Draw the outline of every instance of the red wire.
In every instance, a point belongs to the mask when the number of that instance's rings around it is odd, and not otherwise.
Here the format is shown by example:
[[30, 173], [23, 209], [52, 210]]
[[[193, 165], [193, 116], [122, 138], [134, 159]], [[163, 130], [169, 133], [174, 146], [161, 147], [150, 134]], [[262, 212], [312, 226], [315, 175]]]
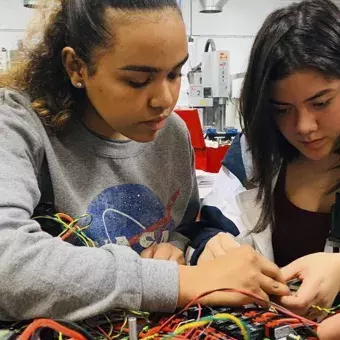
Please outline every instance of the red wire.
[[231, 289], [227, 288], [222, 288], [224, 289], [217, 289], [209, 291], [206, 292], [199, 295], [190, 302], [177, 314], [172, 315], [172, 316], [161, 325], [150, 330], [146, 333], [145, 337], [153, 335], [163, 330], [177, 315], [181, 314], [188, 309], [199, 299], [207, 295], [209, 295], [215, 292], [223, 291], [230, 292], [235, 292], [243, 294], [249, 296], [253, 297], [261, 301], [265, 301], [262, 298], [257, 295], [247, 291]]
[[[186, 334], [183, 335], [183, 338], [186, 339], [191, 339], [192, 332], [193, 333], [197, 330], [193, 329], [191, 330]], [[198, 310], [197, 320], [198, 319], [200, 319], [201, 318], [202, 308], [201, 304], [199, 303], [197, 304]]]
[[[223, 291], [228, 292], [240, 293], [244, 295], [252, 297], [259, 301], [263, 303], [268, 304], [268, 302], [260, 297], [260, 296], [254, 293], [247, 291], [239, 289], [229, 288], [223, 288], [221, 289], [211, 290], [200, 295], [193, 300], [184, 308], [182, 312], [191, 307], [192, 304], [197, 300], [207, 295], [211, 294], [215, 292], [219, 292]], [[283, 313], [298, 319], [304, 323], [309, 324], [314, 326], [318, 326], [318, 323], [315, 322], [295, 314], [282, 306], [279, 305], [273, 302], [269, 302], [270, 305], [273, 306], [279, 311]]]
[[299, 323], [301, 324], [300, 320], [299, 320], [295, 318], [283, 318], [281, 319], [273, 320], [266, 323], [267, 326], [270, 327], [274, 326], [278, 326], [282, 324], [288, 324], [286, 323], [293, 324]]
[[[244, 290], [240, 289], [228, 288], [222, 288], [220, 289], [216, 289], [203, 293], [199, 295], [190, 302], [178, 313], [173, 315], [161, 325], [150, 330], [147, 333], [144, 337], [153, 335], [163, 330], [177, 315], [181, 314], [192, 306], [198, 300], [203, 297], [211, 294], [217, 292], [228, 292], [239, 293], [248, 296], [252, 297], [257, 300], [268, 305], [268, 301], [264, 300], [258, 295], [249, 291]], [[318, 326], [319, 324], [315, 322], [300, 316], [291, 312], [282, 306], [272, 302], [269, 302], [269, 304], [275, 307], [279, 311], [287, 315], [295, 318], [299, 320], [304, 324], [311, 326]]]
[[31, 337], [38, 329], [46, 327], [50, 328], [67, 336], [76, 340], [86, 340], [86, 338], [81, 334], [58, 323], [52, 320], [48, 319], [36, 319], [36, 320], [32, 322], [18, 338], [18, 340], [29, 340]]
[[[60, 218], [69, 223], [70, 225], [74, 220], [74, 219], [68, 215], [64, 213], [57, 213], [56, 215]], [[61, 238], [63, 240], [65, 240], [71, 236], [74, 232], [76, 230], [79, 228], [76, 224], [72, 229], [68, 230]]]
[[317, 327], [318, 325], [319, 327], [319, 323], [313, 321], [305, 318], [294, 313], [285, 308], [284, 307], [277, 304], [273, 302], [269, 303], [274, 307], [280, 312], [292, 317], [299, 319], [302, 323], [312, 325]]
[[102, 334], [103, 334], [106, 339], [110, 340], [111, 339], [109, 335], [98, 325], [97, 327]]

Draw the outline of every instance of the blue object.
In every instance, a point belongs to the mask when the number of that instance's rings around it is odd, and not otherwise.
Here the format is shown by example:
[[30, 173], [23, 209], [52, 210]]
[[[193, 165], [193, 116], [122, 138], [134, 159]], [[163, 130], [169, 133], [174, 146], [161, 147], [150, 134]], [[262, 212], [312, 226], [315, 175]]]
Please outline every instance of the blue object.
[[226, 140], [233, 140], [231, 139], [238, 135], [238, 129], [231, 127], [227, 127], [222, 130], [224, 131], [218, 132], [217, 132], [216, 128], [211, 127], [207, 127], [204, 131], [205, 135], [205, 138], [207, 138], [211, 140], [213, 140], [217, 137], [221, 137], [225, 139]]
[[226, 127], [222, 130], [225, 130], [223, 131], [227, 133], [226, 134], [230, 135], [235, 136], [239, 133], [238, 130], [238, 129], [231, 127]]

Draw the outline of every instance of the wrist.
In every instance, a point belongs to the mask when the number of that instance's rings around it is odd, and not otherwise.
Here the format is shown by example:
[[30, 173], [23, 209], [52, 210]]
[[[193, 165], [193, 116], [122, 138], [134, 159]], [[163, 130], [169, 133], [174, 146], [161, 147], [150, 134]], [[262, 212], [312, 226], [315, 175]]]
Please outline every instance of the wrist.
[[195, 266], [188, 266], [180, 265], [179, 268], [179, 286], [178, 301], [177, 303], [178, 307], [183, 307], [186, 305], [191, 301], [198, 295], [197, 286], [195, 283], [198, 282], [196, 276], [197, 267]]

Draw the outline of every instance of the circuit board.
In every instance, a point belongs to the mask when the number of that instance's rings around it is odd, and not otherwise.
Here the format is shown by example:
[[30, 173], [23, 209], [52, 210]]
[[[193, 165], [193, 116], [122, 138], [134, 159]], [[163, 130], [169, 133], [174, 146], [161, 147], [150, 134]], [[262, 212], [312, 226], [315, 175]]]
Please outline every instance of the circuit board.
[[[18, 323], [6, 329], [0, 329], [0, 340], [28, 340], [71, 339], [80, 340], [123, 339], [127, 340], [148, 339], [187, 339], [210, 340], [261, 340], [265, 339], [278, 340], [317, 340], [316, 325], [303, 318], [297, 318], [281, 313], [274, 309], [267, 309], [254, 305], [250, 305], [237, 308], [230, 308], [226, 307], [214, 308], [197, 305], [175, 314], [151, 314], [140, 312], [118, 310], [111, 313], [78, 323], [74, 323], [62, 320], [52, 320], [40, 323], [39, 327], [34, 327], [28, 322], [26, 326], [22, 323]], [[70, 333], [66, 333], [54, 325], [66, 326]], [[130, 318], [135, 320], [135, 329], [131, 331]], [[31, 331], [27, 332], [30, 326]]]
[[[315, 332], [316, 326], [303, 322], [299, 319], [285, 315], [276, 311], [261, 308], [254, 305], [251, 305], [240, 308], [232, 308], [222, 307], [213, 309], [209, 307], [191, 307], [186, 311], [172, 318], [170, 322], [168, 317], [162, 318], [159, 322], [160, 329], [156, 338], [160, 339], [164, 338], [218, 340], [222, 339], [231, 340], [239, 339], [260, 340], [266, 339], [281, 340], [295, 339], [304, 340], [318, 339]], [[191, 322], [198, 327], [185, 329]], [[195, 320], [205, 320], [207, 324], [199, 326], [199, 321]], [[240, 324], [244, 326], [247, 332], [242, 332]], [[144, 335], [150, 336], [150, 331]], [[238, 319], [238, 323], [234, 322]]]

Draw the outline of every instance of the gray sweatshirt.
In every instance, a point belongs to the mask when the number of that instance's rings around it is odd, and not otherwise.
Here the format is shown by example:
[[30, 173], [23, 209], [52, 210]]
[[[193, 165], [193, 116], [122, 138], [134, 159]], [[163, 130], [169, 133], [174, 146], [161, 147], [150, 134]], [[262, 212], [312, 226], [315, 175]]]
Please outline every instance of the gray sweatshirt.
[[[28, 98], [16, 92], [0, 89], [0, 320], [12, 320], [50, 317], [74, 320], [84, 319], [117, 308], [154, 311], [172, 311], [176, 305], [178, 293], [178, 265], [174, 262], [139, 258], [139, 253], [154, 242], [170, 242], [183, 249], [187, 240], [175, 230], [181, 223], [195, 220], [199, 205], [192, 150], [186, 127], [179, 117], [173, 114], [168, 118], [166, 126], [158, 135], [155, 141], [147, 143], [127, 142], [117, 142], [103, 139], [89, 131], [79, 122], [73, 122], [62, 135], [47, 133], [38, 116], [32, 109]], [[87, 234], [97, 244], [96, 248], [78, 247], [42, 231], [39, 223], [31, 218], [34, 210], [40, 201], [45, 187], [41, 183], [42, 174], [50, 177], [56, 209], [75, 218], [87, 212], [93, 219]]]

